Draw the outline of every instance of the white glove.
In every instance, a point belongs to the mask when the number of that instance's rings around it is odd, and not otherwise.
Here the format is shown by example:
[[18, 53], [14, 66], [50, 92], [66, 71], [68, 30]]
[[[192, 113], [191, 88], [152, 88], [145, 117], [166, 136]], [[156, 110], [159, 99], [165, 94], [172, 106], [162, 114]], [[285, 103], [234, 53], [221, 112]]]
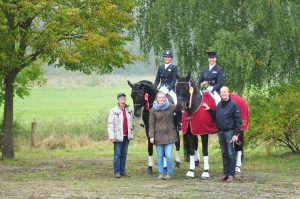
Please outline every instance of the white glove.
[[168, 94], [169, 90], [168, 91], [167, 87], [161, 87], [160, 90], [161, 91], [165, 93], [166, 94]]
[[214, 91], [213, 90], [213, 86], [210, 86], [206, 89], [210, 92]]

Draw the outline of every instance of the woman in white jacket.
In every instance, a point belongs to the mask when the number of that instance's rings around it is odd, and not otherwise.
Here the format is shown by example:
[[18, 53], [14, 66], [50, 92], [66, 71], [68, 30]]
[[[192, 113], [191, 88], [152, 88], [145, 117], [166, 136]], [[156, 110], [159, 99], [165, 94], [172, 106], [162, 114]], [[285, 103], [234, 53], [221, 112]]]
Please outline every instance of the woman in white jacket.
[[133, 139], [133, 124], [132, 126], [133, 113], [130, 108], [126, 104], [126, 95], [123, 93], [119, 93], [117, 96], [118, 105], [111, 109], [108, 119], [108, 133], [110, 141], [114, 144], [114, 174], [117, 179], [123, 176], [127, 176], [125, 170], [126, 160], [129, 142], [129, 140]]

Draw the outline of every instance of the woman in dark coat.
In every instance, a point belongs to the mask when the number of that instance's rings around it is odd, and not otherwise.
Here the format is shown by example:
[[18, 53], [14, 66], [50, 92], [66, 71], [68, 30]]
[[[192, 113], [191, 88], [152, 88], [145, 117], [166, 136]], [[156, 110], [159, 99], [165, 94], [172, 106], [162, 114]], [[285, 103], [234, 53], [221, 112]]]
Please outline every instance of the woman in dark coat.
[[[158, 179], [162, 179], [166, 180], [171, 178], [173, 172], [173, 168], [172, 153], [174, 144], [178, 139], [177, 133], [174, 125], [173, 118], [174, 112], [177, 106], [170, 104], [166, 97], [166, 94], [161, 91], [159, 91], [156, 97], [156, 100], [150, 112], [149, 125], [149, 132], [150, 142], [156, 145], [157, 155], [157, 161], [159, 174]], [[163, 159], [165, 155], [167, 162], [167, 171], [165, 174], [164, 168]]]

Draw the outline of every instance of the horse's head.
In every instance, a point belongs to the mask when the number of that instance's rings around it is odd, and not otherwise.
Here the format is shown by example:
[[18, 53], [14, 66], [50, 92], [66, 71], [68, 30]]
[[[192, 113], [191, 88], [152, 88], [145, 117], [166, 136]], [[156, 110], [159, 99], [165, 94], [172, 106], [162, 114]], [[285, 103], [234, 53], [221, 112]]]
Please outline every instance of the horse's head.
[[134, 115], [135, 117], [139, 117], [141, 116], [142, 108], [143, 107], [145, 103], [144, 98], [144, 90], [143, 83], [138, 83], [132, 84], [128, 79], [128, 84], [132, 89], [131, 94], [132, 100], [133, 98], [134, 108]]
[[188, 75], [185, 77], [179, 77], [177, 83], [176, 88], [176, 92], [178, 103], [177, 101], [177, 106], [182, 109], [186, 109], [187, 103], [189, 99], [190, 93], [189, 95], [189, 90], [191, 86], [190, 77], [191, 79], [191, 75], [189, 72]]

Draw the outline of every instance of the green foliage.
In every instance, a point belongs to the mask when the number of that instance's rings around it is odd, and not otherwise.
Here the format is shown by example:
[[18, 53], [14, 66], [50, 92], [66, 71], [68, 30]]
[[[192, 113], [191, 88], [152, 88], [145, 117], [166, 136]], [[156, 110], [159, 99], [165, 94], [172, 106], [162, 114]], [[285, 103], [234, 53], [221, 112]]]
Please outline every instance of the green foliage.
[[46, 61], [59, 67], [64, 67], [69, 70], [75, 71], [77, 70], [89, 74], [94, 71], [99, 74], [110, 73], [114, 67], [118, 68], [122, 68], [124, 63], [129, 63], [137, 57], [129, 53], [124, 47], [127, 41], [133, 39], [128, 36], [128, 31], [134, 27], [134, 20], [132, 14], [132, 10], [135, 5], [135, 0], [130, 0], [122, 1], [100, 0], [78, 1], [80, 0], [64, 1], [58, 0], [44, 1], [21, 0], [23, 1], [0, 1], [0, 35], [3, 39], [0, 44], [0, 106], [3, 102], [4, 94], [4, 78], [9, 72], [14, 71], [18, 73], [14, 87], [16, 95], [23, 97], [29, 94], [30, 88], [34, 82], [41, 84], [45, 81], [43, 78], [43, 72], [40, 67], [42, 62]]
[[94, 71], [100, 74], [109, 73], [115, 67], [120, 68], [125, 63], [131, 63], [131, 60], [135, 58], [124, 47], [125, 43], [131, 40], [126, 31], [132, 29], [134, 25], [134, 19], [132, 15], [132, 10], [135, 5], [134, 0], [119, 1], [105, 0], [91, 0], [87, 1], [73, 0], [32, 1], [24, 0], [20, 1], [0, 1], [1, 10], [0, 15], [0, 36], [7, 39], [0, 45], [1, 53], [0, 57], [2, 74], [13, 69], [21, 69], [33, 63], [38, 58], [42, 58], [59, 67], [64, 67], [73, 71], [78, 70], [88, 74]]
[[[14, 91], [21, 96], [28, 94], [28, 87], [26, 87], [32, 79], [27, 76], [20, 77], [19, 81], [26, 85], [18, 90], [13, 87], [17, 77], [21, 72], [29, 67], [37, 66], [37, 63], [47, 62], [58, 67], [62, 67], [72, 71], [80, 71], [86, 74], [90, 74], [93, 72], [100, 74], [110, 73], [115, 68], [123, 68], [125, 63], [131, 63], [137, 56], [132, 55], [125, 48], [126, 42], [131, 41], [132, 37], [128, 36], [134, 25], [133, 9], [135, 5], [135, 0], [122, 0], [124, 1], [106, 0], [35, 0], [6, 1], [0, 0], [0, 37], [5, 38], [0, 45], [0, 76], [2, 92], [5, 92], [5, 98], [3, 128], [4, 135], [3, 158], [14, 158], [12, 133], [13, 127], [13, 97]], [[40, 73], [39, 65], [34, 73]]]
[[[42, 76], [44, 75], [44, 71], [40, 68], [39, 64], [34, 64], [22, 70], [19, 74], [16, 79], [16, 81], [14, 84], [15, 93], [13, 93], [21, 98], [23, 98], [29, 95], [31, 90], [32, 85], [37, 85], [41, 86], [45, 84], [47, 80]], [[0, 74], [0, 108], [4, 101], [4, 97], [5, 93], [4, 91], [3, 76], [2, 78]]]
[[235, 91], [242, 93], [245, 88], [252, 89], [259, 89], [266, 85], [271, 85], [281, 79], [290, 80], [299, 75], [300, 71], [299, 67], [300, 53], [300, 5], [295, 1], [233, 1], [223, 0], [219, 1], [203, 0], [188, 0], [184, 1], [170, 0], [171, 1], [159, 0], [155, 1], [149, 0], [139, 0], [140, 7], [139, 10], [137, 32], [140, 38], [143, 53], [147, 55], [153, 50], [156, 55], [160, 56], [163, 49], [171, 48], [175, 49], [176, 55], [181, 73], [185, 73], [190, 71], [198, 78], [200, 71], [204, 68], [207, 63], [207, 56], [206, 52], [213, 49], [218, 51], [218, 62], [224, 68], [225, 74], [225, 82]]
[[260, 142], [267, 142], [267, 144], [272, 145], [277, 144], [277, 145], [286, 147], [290, 150], [295, 153], [300, 151], [300, 86], [298, 81], [289, 84], [283, 83], [277, 86], [272, 87], [268, 89], [268, 95], [253, 95], [250, 99], [250, 126], [248, 134], [249, 141], [256, 145]]

